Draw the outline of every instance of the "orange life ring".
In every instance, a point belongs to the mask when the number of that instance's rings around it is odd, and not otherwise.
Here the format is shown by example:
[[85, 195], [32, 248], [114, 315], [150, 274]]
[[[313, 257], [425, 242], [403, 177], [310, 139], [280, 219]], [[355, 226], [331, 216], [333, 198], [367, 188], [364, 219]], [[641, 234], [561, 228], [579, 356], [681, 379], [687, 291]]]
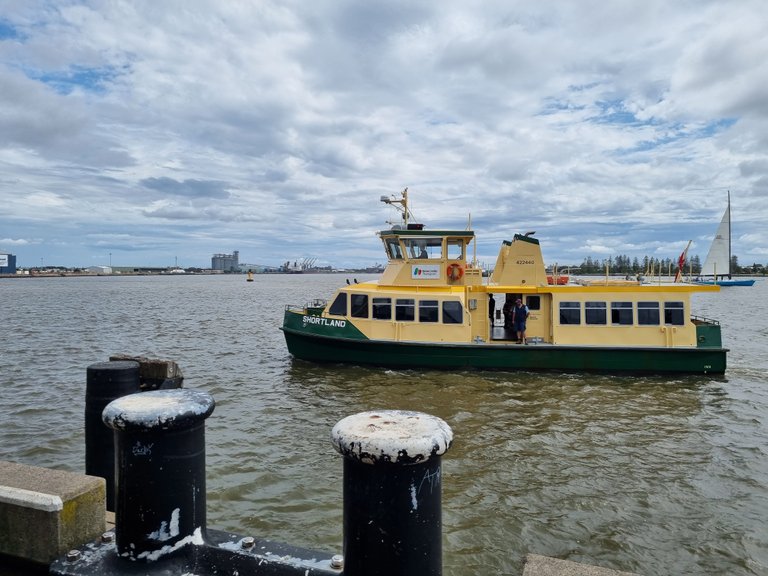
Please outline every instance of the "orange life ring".
[[463, 267], [457, 263], [452, 263], [447, 268], [447, 275], [449, 280], [453, 281], [457, 281], [463, 277], [464, 271]]

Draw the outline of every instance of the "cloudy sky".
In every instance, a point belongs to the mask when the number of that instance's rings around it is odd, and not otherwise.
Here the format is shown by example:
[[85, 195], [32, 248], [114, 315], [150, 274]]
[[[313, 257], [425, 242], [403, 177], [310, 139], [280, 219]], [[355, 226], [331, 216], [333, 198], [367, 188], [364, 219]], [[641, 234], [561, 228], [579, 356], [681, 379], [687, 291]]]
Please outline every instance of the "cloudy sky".
[[731, 193], [734, 225], [733, 249], [741, 264], [768, 263], [768, 27], [764, 0], [467, 1], [459, 0], [227, 0], [0, 0], [0, 250], [16, 254], [18, 266], [153, 265], [210, 266], [212, 253], [240, 251], [240, 262], [271, 264], [305, 258], [337, 266], [364, 266], [385, 261], [376, 233], [396, 214], [378, 199], [408, 187], [414, 214], [430, 228], [464, 228], [471, 215], [480, 259], [492, 265], [501, 240], [535, 229], [548, 263], [572, 263], [619, 254], [675, 258], [692, 239], [691, 253], [703, 258]]

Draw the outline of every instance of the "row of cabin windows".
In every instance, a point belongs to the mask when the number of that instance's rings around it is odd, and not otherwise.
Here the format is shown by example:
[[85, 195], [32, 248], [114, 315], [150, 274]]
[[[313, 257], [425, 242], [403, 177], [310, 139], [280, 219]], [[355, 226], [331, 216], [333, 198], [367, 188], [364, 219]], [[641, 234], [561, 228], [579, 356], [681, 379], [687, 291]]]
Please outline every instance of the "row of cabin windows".
[[[605, 302], [584, 302], [584, 323], [588, 325], [633, 325], [635, 321], [635, 309], [632, 302], [610, 302], [610, 310]], [[638, 325], [649, 326], [661, 325], [662, 314], [659, 302], [647, 301], [649, 302], [637, 302], [636, 313], [636, 321]], [[560, 325], [578, 325], [582, 323], [582, 310], [580, 302], [560, 302]], [[663, 324], [668, 325], [684, 325], [684, 302], [665, 302], [663, 309]]]
[[[357, 318], [372, 318], [376, 320], [393, 320], [400, 321], [417, 321], [423, 323], [436, 323], [440, 321], [440, 312], [442, 312], [442, 324], [463, 324], [463, 307], [459, 301], [451, 300], [418, 300], [407, 298], [394, 299], [386, 297], [370, 297], [366, 294], [351, 294], [349, 298], [349, 316]], [[330, 315], [347, 316], [347, 293], [341, 292], [337, 296], [328, 311]], [[371, 303], [369, 314], [369, 299]]]

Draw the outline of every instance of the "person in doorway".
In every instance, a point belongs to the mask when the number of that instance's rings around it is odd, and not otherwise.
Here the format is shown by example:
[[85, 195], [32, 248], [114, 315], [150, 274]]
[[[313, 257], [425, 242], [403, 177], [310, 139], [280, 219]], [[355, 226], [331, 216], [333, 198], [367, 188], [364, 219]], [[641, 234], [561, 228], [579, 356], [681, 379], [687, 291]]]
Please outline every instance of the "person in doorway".
[[488, 307], [489, 319], [489, 335], [491, 339], [493, 339], [494, 327], [495, 303], [494, 295], [489, 293]]
[[515, 305], [512, 311], [513, 315], [513, 319], [512, 320], [514, 329], [517, 334], [517, 343], [527, 344], [525, 332], [526, 330], [526, 321], [529, 315], [528, 307], [521, 302], [523, 301], [519, 298], [515, 300]]
[[513, 330], [513, 314], [514, 302], [512, 294], [506, 294], [505, 301], [504, 305], [502, 310], [504, 318], [504, 330]]
[[495, 300], [493, 294], [489, 294], [489, 301], [488, 305], [489, 313], [489, 317], [491, 322], [491, 326], [493, 326], [494, 317], [495, 311]]

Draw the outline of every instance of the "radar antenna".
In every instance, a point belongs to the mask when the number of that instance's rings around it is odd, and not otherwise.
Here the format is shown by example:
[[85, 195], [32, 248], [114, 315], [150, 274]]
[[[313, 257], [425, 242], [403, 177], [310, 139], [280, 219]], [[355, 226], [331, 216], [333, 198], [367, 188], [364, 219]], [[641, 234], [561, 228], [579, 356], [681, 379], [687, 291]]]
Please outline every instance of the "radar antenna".
[[[408, 188], [406, 187], [401, 194], [402, 198], [398, 198], [394, 195], [390, 196], [381, 195], [380, 201], [386, 204], [394, 206], [401, 214], [403, 223], [403, 228], [407, 228], [409, 219], [415, 220], [415, 218], [408, 206]], [[388, 224], [394, 225], [395, 223], [387, 220]]]

